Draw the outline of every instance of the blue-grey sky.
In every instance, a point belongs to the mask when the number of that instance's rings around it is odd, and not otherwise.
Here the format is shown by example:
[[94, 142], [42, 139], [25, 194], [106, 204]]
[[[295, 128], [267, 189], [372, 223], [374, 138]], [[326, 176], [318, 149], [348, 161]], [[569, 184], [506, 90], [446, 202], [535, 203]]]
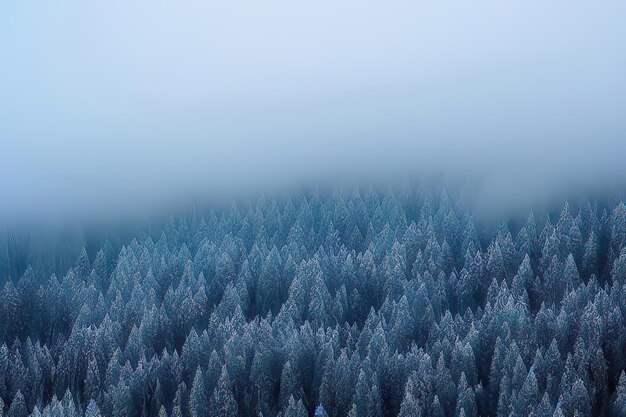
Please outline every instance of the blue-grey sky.
[[192, 194], [214, 195], [237, 190], [261, 190], [330, 178], [375, 177], [445, 171], [457, 176], [476, 175], [484, 177], [488, 196], [516, 204], [566, 186], [587, 186], [626, 178], [626, 1], [493, 1], [262, 1], [64, 0], [51, 2], [7, 0], [0, 3], [0, 217], [99, 215], [150, 208]]

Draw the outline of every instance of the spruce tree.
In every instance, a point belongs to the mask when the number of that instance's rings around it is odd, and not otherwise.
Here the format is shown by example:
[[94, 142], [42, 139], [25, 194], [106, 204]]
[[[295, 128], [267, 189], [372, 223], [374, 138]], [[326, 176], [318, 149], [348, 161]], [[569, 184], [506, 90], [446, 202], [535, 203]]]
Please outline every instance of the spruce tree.
[[238, 407], [233, 395], [229, 376], [225, 366], [223, 366], [219, 380], [211, 399], [209, 408], [211, 416], [220, 417], [238, 416]]
[[7, 417], [26, 417], [28, 414], [26, 403], [23, 394], [18, 390], [10, 405], [9, 409], [7, 413]]
[[209, 403], [207, 397], [204, 384], [204, 377], [199, 366], [196, 371], [195, 376], [193, 380], [189, 401], [189, 409], [191, 417], [201, 417], [205, 415], [207, 411]]

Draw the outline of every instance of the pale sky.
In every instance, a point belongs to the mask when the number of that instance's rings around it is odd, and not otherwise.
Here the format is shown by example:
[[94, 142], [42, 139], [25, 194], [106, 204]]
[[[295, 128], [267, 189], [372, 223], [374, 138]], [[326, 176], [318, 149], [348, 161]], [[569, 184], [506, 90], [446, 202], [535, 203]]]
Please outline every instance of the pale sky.
[[151, 207], [192, 194], [209, 196], [236, 190], [258, 191], [312, 181], [445, 171], [461, 177], [470, 174], [486, 177], [493, 196], [517, 203], [567, 185], [593, 184], [626, 178], [626, 1], [358, 1], [119, 1], [6, 1], [0, 4], [0, 217], [101, 215]]

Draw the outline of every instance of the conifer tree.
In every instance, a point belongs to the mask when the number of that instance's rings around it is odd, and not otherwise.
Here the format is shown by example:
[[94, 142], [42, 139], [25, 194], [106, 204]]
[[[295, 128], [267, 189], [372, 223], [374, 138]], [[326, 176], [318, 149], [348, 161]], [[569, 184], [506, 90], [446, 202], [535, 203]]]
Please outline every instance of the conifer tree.
[[284, 417], [307, 417], [307, 412], [301, 400], [295, 401], [293, 397], [289, 397], [288, 404], [284, 412]]
[[233, 395], [229, 376], [225, 366], [223, 366], [219, 380], [211, 399], [209, 408], [211, 416], [222, 417], [234, 416], [238, 415], [238, 407]]
[[195, 376], [193, 380], [189, 401], [189, 409], [191, 417], [201, 417], [205, 415], [208, 408], [209, 403], [208, 402], [204, 384], [204, 377], [199, 366], [196, 371]]
[[85, 417], [101, 417], [100, 409], [98, 407], [94, 400], [92, 400], [94, 399], [90, 400], [87, 406], [85, 413]]
[[7, 417], [26, 417], [28, 414], [24, 396], [19, 389], [12, 401], [7, 413]]

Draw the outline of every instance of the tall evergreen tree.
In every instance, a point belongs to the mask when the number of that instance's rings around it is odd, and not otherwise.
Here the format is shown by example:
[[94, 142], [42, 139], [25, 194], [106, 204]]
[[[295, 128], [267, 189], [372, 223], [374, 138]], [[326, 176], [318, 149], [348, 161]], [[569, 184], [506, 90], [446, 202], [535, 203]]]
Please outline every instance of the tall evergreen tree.
[[28, 414], [26, 403], [23, 394], [18, 390], [15, 396], [12, 401], [7, 413], [7, 417], [26, 417]]
[[209, 408], [211, 416], [220, 417], [225, 417], [238, 415], [238, 407], [233, 395], [229, 376], [225, 366], [223, 366], [219, 380], [211, 399]]
[[201, 417], [205, 415], [208, 409], [209, 404], [206, 393], [204, 383], [204, 377], [201, 371], [200, 367], [198, 367], [194, 377], [190, 394], [189, 403], [189, 409], [191, 417]]

